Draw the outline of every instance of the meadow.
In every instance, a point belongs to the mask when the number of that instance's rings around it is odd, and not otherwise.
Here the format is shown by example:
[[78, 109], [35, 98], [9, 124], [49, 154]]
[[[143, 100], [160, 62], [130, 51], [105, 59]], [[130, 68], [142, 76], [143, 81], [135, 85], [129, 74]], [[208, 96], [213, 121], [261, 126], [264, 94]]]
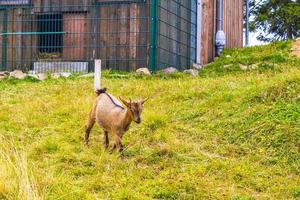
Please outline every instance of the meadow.
[[[140, 126], [133, 123], [123, 139], [125, 160], [121, 160], [118, 153], [111, 154], [104, 150], [104, 132], [96, 125], [91, 133], [90, 143], [88, 147], [83, 144], [85, 123], [95, 98], [92, 78], [80, 78], [76, 75], [70, 78], [51, 79], [41, 82], [28, 78], [24, 80], [0, 80], [0, 199], [163, 199], [228, 199], [237, 200], [260, 199], [300, 199], [300, 59], [290, 56], [291, 42], [281, 42], [260, 47], [226, 50], [220, 59], [202, 69], [198, 77], [193, 77], [180, 73], [168, 76], [159, 73], [150, 77], [138, 76], [132, 73], [123, 73], [125, 76], [117, 76], [121, 72], [103, 71], [102, 85], [113, 95], [136, 99], [152, 96], [145, 105]], [[239, 65], [252, 66], [242, 70]]]

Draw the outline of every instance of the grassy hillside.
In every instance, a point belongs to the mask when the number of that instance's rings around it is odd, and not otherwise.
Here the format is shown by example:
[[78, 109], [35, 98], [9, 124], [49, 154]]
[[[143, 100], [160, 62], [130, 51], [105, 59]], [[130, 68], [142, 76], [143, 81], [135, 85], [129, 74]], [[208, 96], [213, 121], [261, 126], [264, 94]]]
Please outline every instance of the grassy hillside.
[[238, 50], [228, 50], [214, 63], [204, 69], [199, 77], [194, 78], [181, 74], [170, 76], [157, 75], [153, 77], [138, 77], [132, 74], [122, 78], [117, 77], [111, 72], [104, 72], [103, 84], [112, 94], [136, 98], [154, 95], [145, 106], [142, 116], [143, 120], [141, 125], [133, 124], [123, 140], [125, 147], [125, 161], [120, 160], [118, 154], [110, 154], [103, 149], [104, 137], [98, 126], [92, 130], [90, 147], [83, 146], [84, 125], [95, 96], [92, 89], [93, 80], [80, 78], [49, 80], [44, 82], [8, 80], [0, 82], [0, 199], [233, 199], [237, 200], [252, 199], [300, 199], [300, 60], [289, 56], [290, 43], [286, 42]]

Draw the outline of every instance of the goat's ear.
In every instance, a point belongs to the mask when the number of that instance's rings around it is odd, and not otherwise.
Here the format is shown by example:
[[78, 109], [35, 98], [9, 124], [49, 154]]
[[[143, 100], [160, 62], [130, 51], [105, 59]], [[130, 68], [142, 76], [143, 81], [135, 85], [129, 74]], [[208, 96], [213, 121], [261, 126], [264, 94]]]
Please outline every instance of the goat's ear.
[[146, 98], [141, 101], [141, 103], [142, 105], [149, 100], [149, 97]]
[[127, 101], [122, 97], [120, 95], [119, 99], [123, 102], [125, 106], [130, 108], [131, 104], [131, 103]]

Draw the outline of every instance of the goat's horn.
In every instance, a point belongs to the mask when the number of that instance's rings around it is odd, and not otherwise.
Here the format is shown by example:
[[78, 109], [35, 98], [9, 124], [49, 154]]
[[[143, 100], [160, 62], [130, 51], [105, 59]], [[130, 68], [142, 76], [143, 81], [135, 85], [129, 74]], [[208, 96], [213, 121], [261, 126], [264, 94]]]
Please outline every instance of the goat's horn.
[[149, 98], [148, 96], [147, 98], [146, 98], [140, 102], [143, 104], [150, 99]]

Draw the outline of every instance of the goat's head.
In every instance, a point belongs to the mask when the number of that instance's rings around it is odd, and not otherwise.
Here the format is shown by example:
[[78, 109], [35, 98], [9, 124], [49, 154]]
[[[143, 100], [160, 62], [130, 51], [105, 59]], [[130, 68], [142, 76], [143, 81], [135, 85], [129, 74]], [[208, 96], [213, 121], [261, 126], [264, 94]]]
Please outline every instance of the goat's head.
[[141, 124], [141, 116], [142, 110], [144, 103], [150, 98], [147, 98], [143, 100], [133, 101], [130, 99], [129, 101], [124, 99], [125, 98], [119, 97], [120, 99], [124, 104], [130, 112], [133, 121], [134, 121], [139, 124], [140, 122]]

